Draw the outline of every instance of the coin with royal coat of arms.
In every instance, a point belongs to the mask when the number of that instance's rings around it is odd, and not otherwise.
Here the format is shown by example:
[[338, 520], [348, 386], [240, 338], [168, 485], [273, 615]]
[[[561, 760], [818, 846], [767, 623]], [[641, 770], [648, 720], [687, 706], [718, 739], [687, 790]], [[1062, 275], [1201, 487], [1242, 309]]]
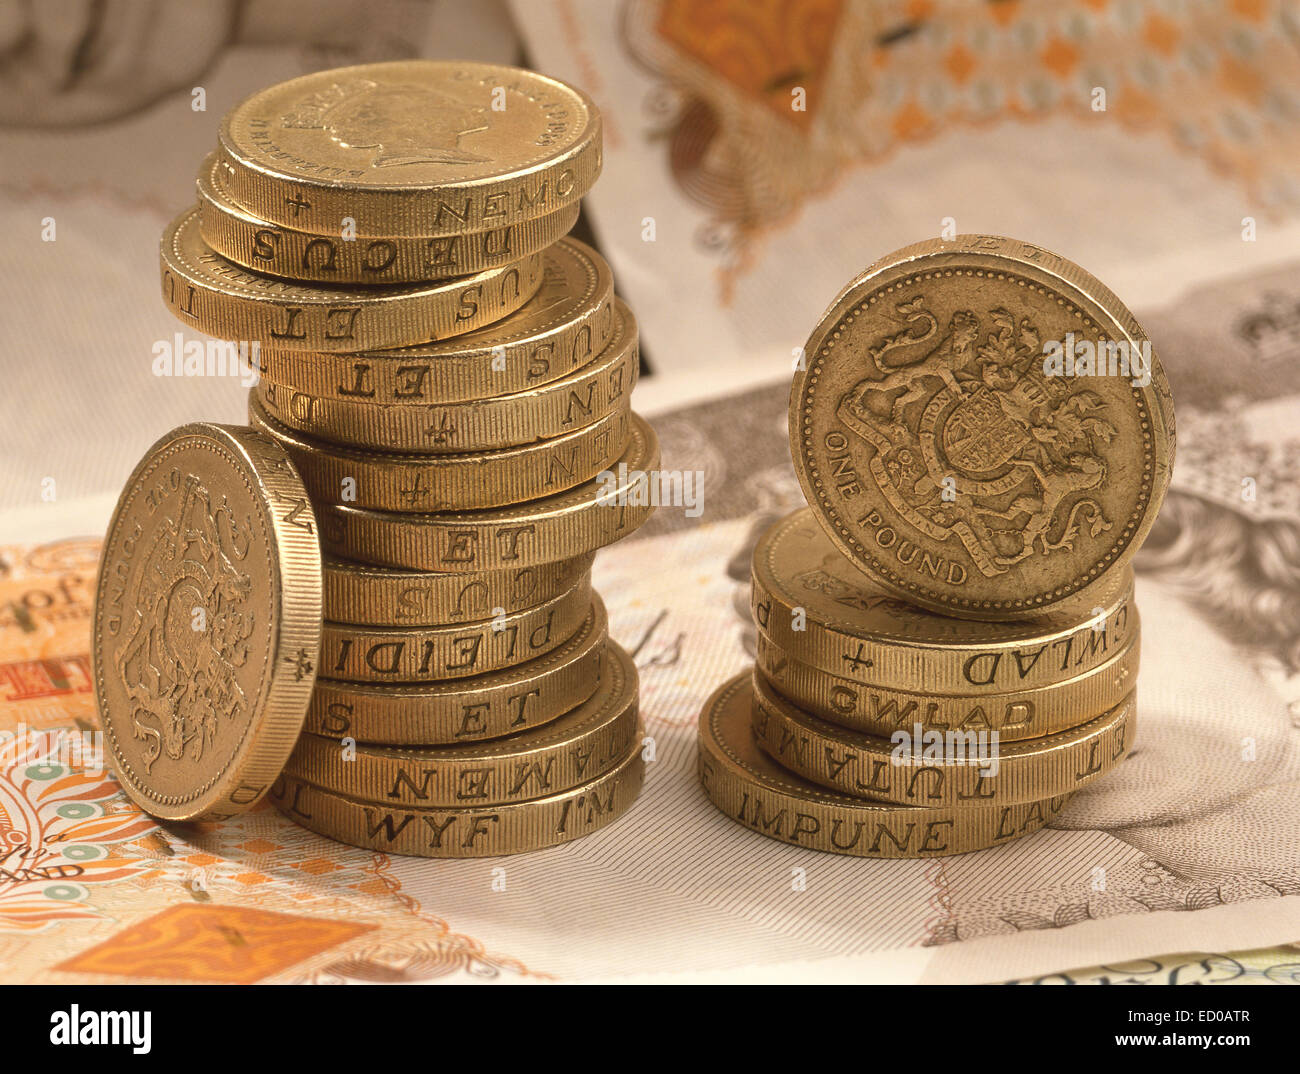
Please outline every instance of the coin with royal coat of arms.
[[861, 570], [907, 601], [956, 617], [996, 620], [1021, 618], [1092, 590], [1104, 575], [1130, 560], [1150, 529], [1168, 486], [1174, 452], [1174, 417], [1167, 381], [1148, 340], [1131, 314], [1106, 287], [1064, 258], [1022, 242], [991, 236], [963, 236], [908, 246], [871, 266], [842, 292], [813, 332], [791, 389], [790, 422], [792, 453], [802, 488], [829, 536]]
[[305, 489], [287, 456], [273, 440], [248, 429], [196, 423], [175, 429], [151, 447], [126, 484], [104, 542], [95, 601], [92, 653], [96, 698], [109, 762], [128, 796], [149, 813], [168, 820], [221, 819], [250, 809], [271, 788], [301, 730], [313, 689], [322, 629], [321, 564], [315, 522]]

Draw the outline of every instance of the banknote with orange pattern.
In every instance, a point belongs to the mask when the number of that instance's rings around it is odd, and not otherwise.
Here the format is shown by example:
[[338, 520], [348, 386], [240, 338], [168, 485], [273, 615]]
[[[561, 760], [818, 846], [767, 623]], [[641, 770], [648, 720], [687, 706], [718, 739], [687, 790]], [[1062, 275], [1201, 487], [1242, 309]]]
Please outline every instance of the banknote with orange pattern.
[[103, 764], [88, 653], [99, 540], [73, 539], [36, 546], [0, 546], [0, 982], [189, 982], [388, 981], [529, 976], [528, 967], [457, 933], [404, 890], [387, 856], [344, 846], [304, 831], [267, 806], [225, 824], [162, 825], [130, 803]]
[[[437, 861], [396, 862], [386, 855], [349, 847], [305, 831], [267, 806], [223, 823], [161, 824], [134, 807], [102, 764], [89, 668], [90, 619], [98, 540], [67, 540], [36, 546], [0, 546], [0, 983], [289, 983], [512, 981], [548, 979], [546, 971], [459, 931], [419, 898], [438, 874]], [[1169, 983], [1244, 983], [1294, 980], [1297, 971], [1294, 946], [1234, 955], [1185, 955], [1038, 976], [1022, 983], [1154, 981]], [[646, 667], [661, 659], [664, 641], [647, 638]]]

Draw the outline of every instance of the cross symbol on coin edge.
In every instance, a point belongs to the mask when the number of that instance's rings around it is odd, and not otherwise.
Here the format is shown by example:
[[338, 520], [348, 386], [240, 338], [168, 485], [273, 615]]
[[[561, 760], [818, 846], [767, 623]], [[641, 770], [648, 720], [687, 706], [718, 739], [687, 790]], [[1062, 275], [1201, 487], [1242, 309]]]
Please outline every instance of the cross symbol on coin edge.
[[297, 653], [286, 657], [289, 663], [295, 665], [295, 676], [298, 681], [304, 680], [314, 670], [312, 662], [305, 649], [300, 648]]
[[842, 658], [849, 664], [852, 671], [856, 672], [862, 668], [870, 668], [874, 666], [873, 660], [862, 658], [863, 644], [859, 642], [855, 653], [846, 653], [842, 654]]
[[413, 507], [433, 490], [422, 486], [421, 481], [421, 474], [419, 469], [412, 470], [414, 477], [414, 483], [411, 488], [401, 487], [399, 492], [404, 501]]
[[446, 444], [457, 431], [457, 427], [447, 413], [436, 408], [430, 408], [431, 415], [437, 415], [438, 420], [428, 426], [425, 430], [425, 436], [431, 436], [434, 443], [439, 444]]

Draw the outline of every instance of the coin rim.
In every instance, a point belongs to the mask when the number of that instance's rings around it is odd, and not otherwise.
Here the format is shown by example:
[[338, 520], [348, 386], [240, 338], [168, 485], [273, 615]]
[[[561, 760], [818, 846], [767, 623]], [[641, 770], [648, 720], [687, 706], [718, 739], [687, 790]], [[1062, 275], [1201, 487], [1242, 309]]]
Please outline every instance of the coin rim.
[[[986, 807], [919, 806], [881, 802], [833, 791], [799, 777], [765, 754], [780, 776], [753, 769], [738, 755], [731, 741], [722, 734], [721, 717], [739, 691], [747, 691], [750, 700], [739, 717], [745, 733], [752, 735], [749, 712], [752, 705], [752, 669], [746, 669], [719, 685], [702, 706], [698, 723], [697, 775], [708, 800], [731, 821], [750, 831], [790, 846], [845, 856], [884, 860], [905, 860], [953, 856], [1003, 845], [1042, 829], [1065, 806], [1070, 794], [1028, 803]], [[973, 845], [951, 850], [862, 854], [849, 849], [794, 842], [748, 825], [734, 816], [725, 799], [745, 796], [749, 787], [770, 794], [786, 808], [810, 807], [828, 811], [839, 810], [856, 820], [901, 817], [926, 825], [943, 821], [955, 825], [961, 820], [978, 826]], [[1041, 825], [998, 839], [996, 834], [1006, 813], [1036, 806], [1048, 807], [1059, 798], [1064, 799]], [[712, 786], [706, 777], [705, 764], [713, 763]], [[756, 740], [753, 748], [763, 752]]]
[[[364, 545], [369, 561], [378, 565], [456, 573], [529, 566], [594, 551], [633, 534], [654, 512], [654, 505], [626, 505], [617, 509], [600, 503], [598, 481], [591, 481], [554, 495], [492, 511], [485, 510], [436, 514], [400, 513], [357, 508], [341, 504], [322, 504], [322, 546], [333, 555], [349, 559], [350, 539]], [[489, 539], [481, 545], [492, 553], [474, 561], [442, 561], [431, 567], [432, 543], [443, 543], [446, 533], [489, 535], [500, 527], [520, 523], [547, 527], [529, 554], [505, 560]], [[631, 414], [629, 446], [611, 468], [626, 461], [629, 473], [655, 471], [660, 464], [659, 442], [652, 426], [633, 410]], [[590, 523], [593, 511], [616, 509], [624, 512], [622, 531], [613, 536]]]
[[[776, 543], [808, 513], [817, 521], [819, 534], [827, 536], [814, 509], [805, 506], [773, 522], [757, 540], [751, 560], [751, 607], [756, 625], [786, 650], [796, 654], [802, 662], [843, 677], [829, 651], [845, 645], [868, 647], [875, 657], [875, 677], [909, 682], [916, 681], [922, 669], [932, 688], [954, 696], [1004, 693], [1007, 687], [999, 681], [980, 687], [961, 676], [961, 666], [969, 656], [990, 652], [1012, 653], [1030, 646], [1047, 646], [1075, 635], [1097, 619], [1083, 598], [1042, 609], [1040, 615], [1060, 617], [1080, 615], [1077, 621], [1036, 632], [1042, 624], [1035, 618], [990, 621], [990, 625], [1008, 633], [1000, 638], [948, 642], [941, 639], [917, 641], [900, 634], [890, 635], [878, 629], [860, 630], [845, 617], [832, 621], [806, 617], [805, 630], [797, 633], [773, 623], [783, 623], [800, 604], [794, 602], [772, 567]], [[1131, 567], [1123, 566], [1116, 578], [1108, 578], [1092, 597], [1105, 602], [1103, 619], [1108, 622], [1123, 608], [1135, 616], [1135, 579]], [[1047, 685], [1067, 676], [1024, 677], [1017, 685], [1041, 682]], [[768, 623], [763, 626], [758, 607], [765, 602], [769, 605]], [[875, 577], [863, 574], [863, 584], [875, 585]], [[779, 606], [786, 614], [778, 618], [770, 613]], [[899, 597], [894, 591], [881, 586], [884, 595]], [[928, 613], [943, 616], [945, 612], [926, 609]], [[856, 562], [846, 557], [845, 562], [856, 569]], [[949, 658], [961, 661], [948, 667]], [[842, 556], [844, 550], [832, 545]]]
[[[505, 599], [493, 584], [513, 585], [513, 578], [523, 571], [533, 571], [544, 577], [537, 585], [541, 591], [553, 590], [552, 597], [568, 590], [579, 577], [590, 573], [595, 552], [514, 570], [484, 571], [479, 574], [421, 571], [372, 565], [322, 554], [322, 581], [324, 617], [338, 624], [389, 628], [449, 626], [476, 621], [468, 616], [454, 617], [440, 610], [450, 603], [458, 607], [465, 588], [483, 585], [492, 607], [504, 607], [507, 613], [533, 608], [551, 598], [544, 597], [521, 604]], [[460, 590], [455, 601], [431, 600], [437, 618], [420, 617], [397, 620], [394, 612], [367, 613], [366, 608], [386, 608], [394, 605], [400, 594], [386, 592], [388, 587], [440, 587], [444, 585]]]
[[[640, 347], [635, 319], [622, 300], [614, 300], [616, 329], [600, 352], [588, 362], [552, 380], [491, 397], [444, 402], [356, 399], [299, 388], [286, 378], [260, 376], [253, 390], [264, 411], [277, 422], [307, 437], [356, 449], [436, 458], [443, 456], [530, 446], [590, 427], [622, 406], [628, 406], [640, 374]], [[557, 410], [566, 409], [570, 393], [578, 393], [586, 382], [607, 380], [617, 370], [621, 370], [622, 387], [618, 397], [602, 396], [602, 404], [592, 406], [591, 416], [581, 415], [574, 427], [556, 430]], [[405, 424], [428, 421], [436, 415], [456, 427], [457, 442], [444, 447], [410, 436]], [[319, 406], [324, 418], [311, 423], [298, 419], [293, 412], [294, 401], [300, 396]], [[288, 392], [287, 405], [269, 408], [267, 397]]]
[[[634, 662], [620, 646], [610, 639], [602, 649], [597, 689], [587, 700], [551, 721], [495, 739], [422, 747], [356, 743], [354, 756], [346, 762], [340, 758], [340, 740], [304, 731], [284, 769], [286, 774], [338, 794], [382, 805], [405, 804], [426, 808], [457, 807], [470, 804], [463, 799], [439, 795], [439, 788], [449, 781], [454, 785], [468, 771], [492, 770], [492, 784], [506, 783], [517, 774], [509, 769], [553, 763], [560, 781], [541, 794], [501, 797], [502, 787], [494, 797], [472, 800], [482, 806], [520, 802], [559, 793], [604, 774], [625, 756], [625, 748], [613, 754], [609, 747], [626, 741], [630, 747], [639, 719], [639, 678]], [[413, 801], [409, 788], [402, 797], [385, 796], [382, 788], [398, 786], [398, 773], [411, 767], [428, 767], [436, 772], [424, 789], [426, 797]], [[576, 776], [563, 770], [574, 766], [568, 756], [574, 749], [596, 749], [593, 768]], [[344, 774], [353, 787], [339, 785]]]
[[[160, 282], [164, 303], [182, 323], [220, 339], [254, 341], [276, 350], [349, 354], [455, 338], [511, 316], [526, 304], [541, 287], [544, 271], [540, 252], [463, 277], [380, 287], [358, 284], [330, 287], [315, 283], [291, 283], [282, 278], [255, 272], [218, 255], [202, 240], [198, 205], [186, 209], [165, 227], [159, 244]], [[370, 315], [362, 329], [354, 323], [350, 328], [363, 336], [273, 338], [264, 320], [280, 309], [299, 308], [318, 314], [339, 307], [356, 307]], [[512, 272], [518, 273], [519, 293], [503, 301], [480, 301], [473, 316], [463, 326], [455, 323], [456, 311], [466, 289], [480, 288], [480, 299]], [[217, 276], [195, 258], [205, 251], [254, 282], [237, 281]], [[201, 313], [186, 313], [176, 304], [176, 293], [187, 288], [204, 297]], [[200, 252], [186, 248], [192, 232]], [[259, 281], [267, 286], [263, 291], [252, 284]], [[168, 276], [174, 277], [169, 295]]]
[[[585, 702], [595, 690], [596, 677], [582, 672], [593, 659], [598, 669], [601, 651], [609, 640], [607, 611], [599, 595], [593, 589], [587, 618], [571, 638], [547, 653], [511, 667], [463, 679], [411, 684], [357, 683], [318, 677], [305, 722], [322, 723], [328, 716], [328, 704], [346, 700], [353, 708], [349, 718], [349, 732], [354, 732], [358, 709], [364, 713], [362, 731], [338, 736], [362, 741], [415, 746], [452, 745], [470, 741], [490, 741], [546, 724]], [[428, 729], [428, 723], [452, 725], [455, 718], [444, 713], [429, 714], [449, 701], [460, 702], [500, 691], [507, 694], [544, 676], [570, 687], [569, 676], [577, 680], [577, 691], [555, 690], [567, 702], [542, 718], [532, 720], [524, 727], [486, 733], [470, 738]], [[367, 738], [366, 722], [378, 723], [381, 729]], [[332, 740], [336, 737], [314, 728], [312, 733]], [[411, 716], [410, 705], [423, 709], [419, 716]]]
[[431, 654], [443, 658], [463, 635], [470, 633], [491, 634], [496, 621], [493, 617], [475, 621], [428, 627], [377, 627], [322, 621], [319, 664], [337, 675], [340, 680], [355, 683], [406, 684], [464, 680], [521, 664], [558, 648], [581, 629], [587, 618], [593, 589], [590, 573], [583, 573], [570, 588], [544, 602], [505, 615], [505, 629], [527, 622], [530, 631], [546, 624], [531, 622], [539, 616], [550, 616], [560, 623], [558, 638], [552, 638], [544, 649], [532, 651], [524, 658], [509, 657], [505, 663], [496, 662], [501, 657], [485, 656], [485, 663], [467, 672], [439, 669], [439, 673], [413, 679], [405, 665], [399, 673], [381, 678], [362, 669], [352, 668], [341, 670], [330, 664], [330, 656], [336, 661], [346, 656], [352, 664], [351, 646], [340, 655], [338, 651], [344, 642], [371, 644], [388, 644], [400, 642], [417, 652], [425, 646], [432, 646]]
[[[355, 352], [260, 349], [259, 377], [306, 392], [345, 401], [356, 397], [339, 391], [339, 383], [352, 383], [359, 365], [419, 363], [434, 369], [446, 363], [439, 386], [446, 390], [434, 393], [427, 401], [434, 404], [480, 401], [544, 386], [590, 364], [614, 338], [616, 307], [623, 304], [614, 296], [612, 270], [600, 254], [570, 234], [540, 253], [542, 282], [533, 297], [510, 316], [459, 335], [433, 342]], [[548, 260], [564, 255], [583, 268], [587, 282], [586, 289], [567, 316], [557, 314], [539, 325], [528, 326], [527, 308], [544, 289]], [[561, 356], [540, 379], [511, 380], [512, 370], [527, 372], [531, 358], [543, 349]], [[503, 359], [507, 368], [483, 373], [482, 363]], [[575, 363], [574, 351], [585, 332], [590, 343]]]
[[[891, 731], [918, 724], [928, 731], [998, 730], [1000, 742], [1029, 741], [1076, 728], [1121, 703], [1132, 690], [1140, 669], [1140, 623], [1127, 643], [1105, 661], [1082, 673], [1040, 686], [995, 693], [957, 695], [950, 692], [858, 681], [818, 668], [777, 644], [765, 631], [759, 629], [754, 666], [774, 690], [794, 706], [835, 725], [867, 735], [886, 738]], [[964, 728], [931, 724], [924, 713], [928, 704], [967, 706], [1010, 705], [1026, 700], [1036, 705], [1034, 734], [1009, 733], [1005, 728]], [[915, 704], [915, 714], [908, 723], [889, 727], [858, 717], [856, 711], [844, 712], [821, 702], [820, 695], [814, 693], [812, 683], [817, 683], [822, 694], [839, 684], [858, 693], [866, 691], [886, 695], [897, 708]], [[784, 672], [773, 672], [766, 653], [778, 653], [787, 667], [795, 666], [808, 683], [792, 689]], [[1043, 694], [1051, 707], [1073, 714], [1048, 721], [1040, 717]], [[1125, 670], [1124, 685], [1115, 685], [1113, 678], [1121, 665]], [[1047, 730], [1037, 730], [1046, 723]]]
[[[572, 231], [581, 212], [578, 201], [546, 214], [500, 226], [442, 236], [357, 236], [355, 242], [343, 239], [338, 232], [315, 232], [258, 218], [231, 198], [219, 178], [223, 163], [215, 151], [204, 158], [196, 178], [200, 236], [214, 252], [246, 270], [288, 281], [307, 283], [398, 286], [452, 279], [518, 260], [549, 247]], [[447, 240], [477, 240], [504, 230], [514, 233], [509, 256], [470, 257], [466, 263], [419, 273], [388, 270], [421, 257], [414, 247]], [[394, 257], [387, 269], [364, 272], [361, 268], [328, 271], [318, 266], [302, 264], [308, 246], [321, 239], [347, 250], [359, 243], [385, 242], [395, 245]], [[289, 240], [276, 246], [277, 255], [269, 259], [257, 258], [246, 252], [255, 246], [259, 231], [278, 231]], [[280, 267], [289, 256], [282, 248], [289, 245], [298, 263], [290, 268]]]
[[[624, 453], [627, 438], [617, 434], [630, 426], [630, 403], [626, 398], [598, 420], [549, 439], [490, 450], [469, 450], [438, 454], [392, 451], [337, 443], [296, 430], [271, 416], [257, 393], [249, 393], [247, 405], [249, 425], [276, 440], [294, 460], [316, 504], [330, 503], [337, 497], [326, 491], [341, 489], [342, 478], [354, 477], [356, 485], [355, 507], [401, 513], [432, 513], [483, 510], [539, 499], [584, 484], [617, 463]], [[413, 475], [431, 483], [426, 497], [435, 501], [433, 509], [399, 506], [390, 500], [406, 495], [400, 486]], [[568, 449], [578, 453], [592, 452], [571, 477], [562, 477], [555, 488], [540, 487], [554, 475], [553, 454]]]
[[[383, 804], [369, 803], [322, 789], [291, 776], [282, 775], [276, 787], [291, 779], [318, 795], [327, 808], [325, 820], [313, 815], [314, 825], [287, 811], [274, 787], [270, 797], [278, 809], [301, 826], [349, 845], [407, 856], [437, 858], [473, 858], [499, 856], [545, 849], [586, 837], [624, 817], [635, 804], [644, 785], [646, 763], [642, 755], [643, 725], [638, 723], [632, 750], [620, 763], [597, 778], [563, 792], [526, 801], [470, 808], [434, 808], [422, 810], [408, 805], [391, 808]], [[457, 852], [430, 853], [428, 847], [415, 851], [397, 848], [397, 837], [383, 844], [376, 838], [367, 843], [340, 833], [351, 824], [354, 836], [362, 831], [362, 825], [376, 832], [383, 825], [369, 822], [366, 811], [378, 811], [390, 815], [467, 819], [477, 816], [495, 816], [507, 830], [506, 835], [486, 842], [481, 849], [452, 848]], [[620, 787], [627, 776], [631, 775], [629, 796], [610, 812], [601, 814], [600, 823], [556, 837], [555, 821], [550, 814], [589, 794], [601, 792], [608, 787]], [[489, 832], [502, 832], [500, 827]]]
[[[1038, 738], [1017, 740], [998, 748], [998, 774], [989, 777], [993, 791], [979, 800], [992, 806], [1013, 805], [1051, 799], [1082, 788], [1117, 766], [1131, 751], [1137, 723], [1136, 689], [1131, 689], [1119, 705], [1070, 730]], [[816, 756], [824, 745], [833, 743], [863, 759], [890, 761], [894, 747], [890, 740], [840, 726], [794, 705], [770, 687], [756, 668], [752, 673], [755, 721], [760, 709], [781, 727], [794, 727], [808, 739], [810, 755]], [[1124, 747], [1122, 753], [1096, 772], [1079, 779], [1076, 772], [1072, 786], [1046, 794], [1026, 791], [1023, 785], [1044, 775], [1067, 778], [1067, 769], [1060, 769], [1061, 758], [1072, 756], [1072, 752], [1107, 739], [1122, 727]], [[775, 762], [808, 780], [844, 794], [854, 793], [830, 782], [818, 772], [805, 771], [772, 754]], [[909, 761], [897, 766], [913, 773], [932, 768], [952, 768], [958, 773], [971, 767], [923, 763], [915, 764]], [[914, 804], [890, 796], [894, 791], [873, 789], [872, 799], [906, 805]], [[944, 795], [956, 797], [961, 789], [956, 778], [944, 782]], [[771, 755], [764, 738], [755, 730], [756, 741]], [[943, 803], [952, 808], [968, 808], [959, 800]]]

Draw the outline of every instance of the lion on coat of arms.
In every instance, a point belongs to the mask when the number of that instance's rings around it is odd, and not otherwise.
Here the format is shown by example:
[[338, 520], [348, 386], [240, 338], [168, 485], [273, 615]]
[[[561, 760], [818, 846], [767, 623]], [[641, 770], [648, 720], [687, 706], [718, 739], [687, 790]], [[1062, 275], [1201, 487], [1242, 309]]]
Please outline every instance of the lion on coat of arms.
[[920, 295], [895, 307], [902, 328], [867, 349], [877, 375], [861, 380], [839, 400], [838, 415], [845, 425], [877, 449], [869, 467], [880, 489], [900, 515], [937, 542], [957, 535], [985, 576], [998, 575], [1034, 555], [1073, 549], [1082, 525], [1093, 538], [1113, 527], [1096, 498], [1087, 494], [1103, 486], [1108, 470], [1102, 449], [1118, 432], [1103, 416], [1107, 406], [1101, 396], [1064, 377], [1048, 377], [1042, 370], [1042, 341], [1033, 323], [1000, 307], [988, 311], [989, 329], [972, 310], [956, 310], [943, 329]]
[[147, 740], [143, 764], [147, 773], [164, 752], [171, 760], [201, 760], [206, 746], [213, 741], [223, 720], [230, 721], [246, 712], [247, 698], [235, 675], [247, 663], [255, 616], [248, 605], [252, 586], [250, 576], [236, 565], [247, 557], [252, 544], [251, 519], [240, 525], [223, 497], [214, 512], [208, 493], [192, 474], [179, 490], [180, 502], [174, 517], [163, 521], [145, 555], [134, 593], [136, 620], [115, 662], [134, 709], [132, 717], [135, 738]]

